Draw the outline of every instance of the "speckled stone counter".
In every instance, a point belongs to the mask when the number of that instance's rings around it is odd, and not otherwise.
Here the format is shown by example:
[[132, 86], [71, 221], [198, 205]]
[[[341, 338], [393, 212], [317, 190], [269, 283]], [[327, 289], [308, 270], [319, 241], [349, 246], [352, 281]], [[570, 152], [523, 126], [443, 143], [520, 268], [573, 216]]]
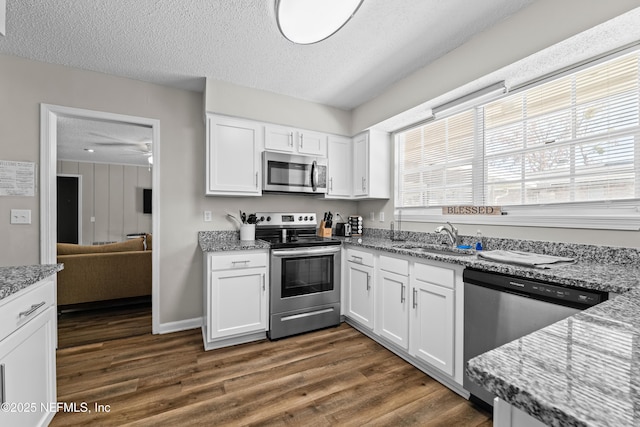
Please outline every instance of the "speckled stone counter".
[[202, 231], [198, 233], [198, 240], [200, 248], [204, 252], [217, 252], [242, 250], [265, 249], [269, 249], [270, 246], [268, 242], [259, 240], [251, 241], [245, 241], [239, 240], [239, 232], [233, 231]]
[[[434, 243], [422, 241], [405, 241], [395, 242], [383, 237], [353, 237], [341, 239], [347, 245], [357, 246], [399, 254], [457, 264], [476, 269], [522, 277], [549, 281], [564, 285], [617, 293], [622, 293], [640, 286], [640, 267], [636, 264], [616, 264], [600, 262], [592, 255], [593, 247], [584, 246], [590, 251], [586, 256], [573, 249], [573, 256], [579, 261], [575, 264], [547, 269], [532, 268], [516, 265], [501, 263], [480, 259], [475, 255], [462, 255], [473, 251], [461, 251], [461, 256], [429, 253], [423, 252], [411, 247], [420, 244], [428, 245]], [[531, 252], [553, 254], [538, 247], [532, 247]], [[635, 259], [630, 254], [633, 250], [624, 253], [624, 260]], [[611, 262], [618, 258], [602, 257], [607, 261]], [[563, 252], [563, 256], [572, 256]], [[520, 246], [517, 250], [523, 250]]]
[[466, 369], [472, 379], [507, 402], [551, 426], [640, 426], [640, 354], [640, 289], [622, 295], [470, 360]]
[[0, 267], [0, 300], [5, 298], [58, 272], [63, 269], [63, 264], [46, 264], [44, 265], [37, 265], [6, 267]]

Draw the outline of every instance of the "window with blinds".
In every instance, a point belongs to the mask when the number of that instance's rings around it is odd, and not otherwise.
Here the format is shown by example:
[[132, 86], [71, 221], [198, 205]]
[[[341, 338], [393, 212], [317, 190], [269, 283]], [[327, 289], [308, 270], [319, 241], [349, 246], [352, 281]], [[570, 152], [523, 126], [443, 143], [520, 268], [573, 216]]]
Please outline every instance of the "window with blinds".
[[398, 207], [425, 207], [460, 204], [491, 205], [530, 205], [619, 200], [640, 198], [640, 52], [636, 51], [516, 93], [447, 118], [437, 120], [398, 135]]

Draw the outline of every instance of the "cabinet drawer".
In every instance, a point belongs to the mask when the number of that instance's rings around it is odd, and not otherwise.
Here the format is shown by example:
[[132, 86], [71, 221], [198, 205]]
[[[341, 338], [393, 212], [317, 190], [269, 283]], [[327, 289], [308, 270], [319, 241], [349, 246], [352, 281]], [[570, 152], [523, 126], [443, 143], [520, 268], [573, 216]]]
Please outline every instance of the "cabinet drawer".
[[379, 262], [380, 269], [383, 270], [394, 273], [404, 276], [408, 276], [409, 272], [409, 262], [406, 260], [390, 257], [382, 255]]
[[454, 288], [455, 278], [454, 270], [441, 267], [416, 263], [414, 269], [415, 276], [417, 280], [436, 284], [452, 288]]
[[210, 255], [210, 267], [212, 271], [218, 270], [235, 269], [259, 267], [266, 267], [267, 263], [267, 255], [264, 253], [249, 253], [240, 251], [229, 254], [214, 254]]
[[348, 261], [369, 266], [374, 266], [374, 255], [371, 253], [349, 248], [346, 252], [347, 257], [347, 261]]
[[0, 306], [0, 341], [7, 336], [55, 303], [55, 295], [54, 282], [50, 279], [45, 279], [39, 283], [31, 286], [15, 294], [15, 298]]

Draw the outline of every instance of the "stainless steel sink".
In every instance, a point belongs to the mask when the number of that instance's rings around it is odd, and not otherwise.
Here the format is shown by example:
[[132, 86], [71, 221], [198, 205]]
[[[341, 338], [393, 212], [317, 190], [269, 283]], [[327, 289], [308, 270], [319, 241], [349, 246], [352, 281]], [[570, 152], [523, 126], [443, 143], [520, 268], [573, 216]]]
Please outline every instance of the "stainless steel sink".
[[447, 246], [427, 245], [429, 244], [421, 245], [404, 242], [401, 244], [394, 244], [394, 246], [400, 249], [404, 249], [413, 251], [430, 253], [437, 254], [456, 256], [468, 256], [475, 255], [475, 252], [471, 250], [454, 248]]

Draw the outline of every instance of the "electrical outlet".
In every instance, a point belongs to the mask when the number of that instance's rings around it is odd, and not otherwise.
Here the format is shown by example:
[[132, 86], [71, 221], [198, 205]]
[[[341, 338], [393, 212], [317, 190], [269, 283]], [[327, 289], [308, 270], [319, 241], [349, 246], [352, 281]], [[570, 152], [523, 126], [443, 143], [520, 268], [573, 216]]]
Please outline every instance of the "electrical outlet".
[[205, 211], [203, 212], [204, 222], [211, 222], [212, 220], [212, 212], [210, 211]]
[[370, 221], [375, 221], [375, 212], [370, 212]]
[[384, 222], [384, 212], [380, 211], [379, 215], [378, 213], [378, 217], [380, 220], [380, 222]]
[[31, 224], [31, 210], [11, 209], [11, 213], [10, 222], [12, 224]]

